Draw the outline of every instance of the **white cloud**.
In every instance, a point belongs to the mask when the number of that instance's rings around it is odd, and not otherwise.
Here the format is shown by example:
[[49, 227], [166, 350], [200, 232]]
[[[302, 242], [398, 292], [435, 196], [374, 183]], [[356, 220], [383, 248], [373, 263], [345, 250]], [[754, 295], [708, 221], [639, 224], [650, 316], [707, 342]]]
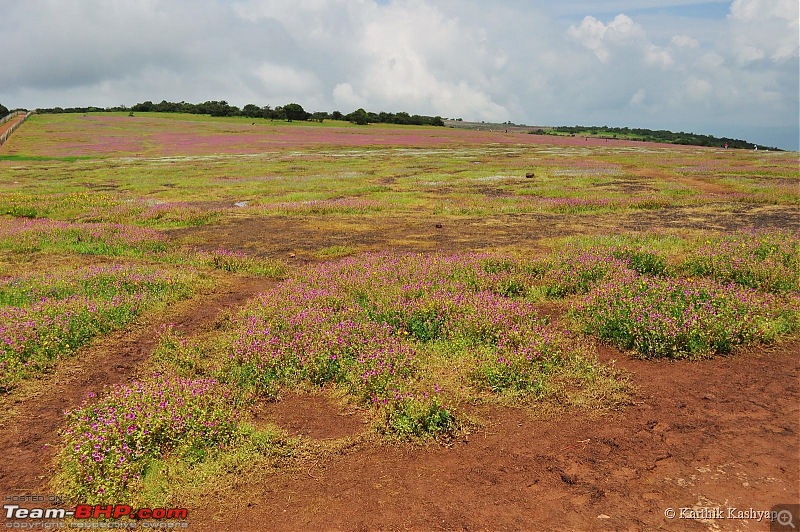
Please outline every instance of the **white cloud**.
[[716, 52], [712, 51], [706, 53], [702, 55], [696, 63], [696, 67], [706, 71], [710, 70], [714, 70], [718, 69], [724, 65], [725, 61], [724, 57]]
[[669, 51], [663, 48], [656, 46], [651, 43], [646, 46], [646, 52], [645, 54], [646, 62], [651, 65], [655, 65], [664, 68], [674, 65], [674, 61]]
[[713, 89], [712, 85], [709, 81], [695, 77], [690, 77], [686, 83], [686, 95], [691, 100], [707, 103], [713, 93]]
[[570, 26], [568, 33], [571, 37], [593, 52], [601, 62], [606, 63], [610, 60], [613, 47], [624, 46], [625, 44], [641, 40], [644, 34], [642, 28], [633, 22], [630, 18], [623, 14], [619, 14], [610, 22], [606, 24], [591, 16], [586, 16], [578, 27]]
[[[4, 30], [0, 34], [0, 49], [15, 51], [0, 55], [0, 102], [8, 106], [118, 105], [159, 99], [197, 101], [223, 98], [234, 104], [282, 105], [294, 100], [310, 110], [342, 110], [401, 111], [492, 121], [513, 120], [541, 125], [591, 123], [705, 131], [745, 127], [797, 126], [799, 82], [798, 0], [567, 0], [549, 3], [499, 0], [490, 4], [476, 0], [153, 0], [147, 2], [79, 0], [28, 0], [3, 3]], [[681, 14], [681, 5], [718, 13], [711, 18]], [[730, 6], [727, 17], [719, 6]]]
[[630, 104], [634, 106], [640, 106], [644, 104], [646, 97], [646, 91], [643, 89], [638, 89], [630, 99]]
[[271, 63], [265, 63], [255, 68], [255, 74], [262, 80], [265, 89], [273, 93], [286, 95], [285, 99], [301, 99], [305, 96], [319, 92], [320, 88], [320, 82], [314, 73], [301, 69], [295, 68], [291, 66]]
[[363, 102], [362, 97], [356, 94], [352, 86], [348, 83], [341, 83], [336, 85], [333, 91], [334, 102], [335, 102], [337, 106], [345, 109], [358, 108]]
[[737, 56], [741, 63], [746, 64], [767, 58], [776, 63], [791, 61], [797, 62], [800, 39], [798, 39], [798, 28], [800, 24], [800, 4], [795, 0], [734, 0], [732, 4], [729, 19], [731, 23], [733, 42]]
[[675, 47], [684, 48], [697, 48], [699, 45], [699, 41], [691, 37], [684, 35], [676, 35], [671, 38], [670, 44]]

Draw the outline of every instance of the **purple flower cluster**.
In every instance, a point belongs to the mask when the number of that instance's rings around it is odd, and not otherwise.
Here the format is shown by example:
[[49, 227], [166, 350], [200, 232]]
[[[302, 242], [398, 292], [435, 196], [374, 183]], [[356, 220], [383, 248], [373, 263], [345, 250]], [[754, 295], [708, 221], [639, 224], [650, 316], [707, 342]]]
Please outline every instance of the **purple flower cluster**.
[[796, 291], [800, 289], [800, 238], [798, 234], [787, 231], [754, 231], [750, 230], [726, 235], [708, 240], [689, 256], [683, 265], [683, 269], [687, 274], [706, 276], [724, 282], [732, 282], [747, 287], [765, 291], [776, 292]]
[[125, 266], [96, 266], [75, 271], [46, 275], [31, 275], [6, 279], [0, 283], [0, 390], [12, 388], [19, 380], [49, 368], [61, 358], [71, 355], [97, 335], [125, 325], [148, 305], [156, 300], [188, 294], [189, 287], [184, 278], [166, 273]]
[[[446, 356], [474, 358], [482, 369], [471, 373], [480, 388], [499, 390], [512, 386], [524, 392], [545, 377], [539, 371], [543, 359], [553, 362], [566, 344], [560, 335], [536, 320], [534, 306], [520, 298], [541, 273], [535, 264], [483, 255], [438, 255], [379, 253], [347, 258], [306, 269], [258, 298], [244, 313], [231, 352], [231, 363], [259, 389], [270, 394], [283, 384], [338, 382], [347, 387], [356, 398], [381, 410], [400, 433], [414, 433], [427, 422], [414, 416], [423, 414], [452, 421], [452, 413], [444, 415], [440, 408], [429, 409], [445, 393], [421, 369], [420, 360], [433, 355], [430, 346], [439, 345]], [[502, 366], [503, 371], [522, 372], [525, 376], [497, 386], [486, 384], [487, 374]], [[415, 429], [399, 430], [409, 422]]]
[[545, 292], [549, 297], [558, 298], [574, 294], [586, 293], [596, 284], [607, 279], [613, 278], [617, 284], [625, 284], [635, 277], [635, 273], [629, 267], [628, 262], [613, 257], [609, 249], [593, 247], [585, 250], [579, 249], [568, 250], [561, 259], [554, 263], [544, 276], [542, 282]]
[[236, 437], [238, 421], [237, 399], [214, 379], [184, 379], [176, 377], [157, 376], [145, 381], [137, 381], [125, 386], [116, 386], [97, 402], [90, 396], [80, 408], [67, 413], [68, 426], [63, 431], [64, 448], [60, 457], [61, 470], [72, 494], [85, 502], [119, 502], [141, 479], [142, 474], [151, 462], [175, 453], [189, 457], [194, 453], [224, 445]]
[[777, 335], [789, 333], [797, 328], [797, 302], [733, 285], [724, 285], [705, 279], [696, 280], [641, 276], [623, 283], [612, 280], [600, 284], [573, 305], [573, 315], [586, 331], [628, 349], [632, 349], [646, 357], [683, 358], [728, 352], [736, 346], [756, 341], [772, 341]]

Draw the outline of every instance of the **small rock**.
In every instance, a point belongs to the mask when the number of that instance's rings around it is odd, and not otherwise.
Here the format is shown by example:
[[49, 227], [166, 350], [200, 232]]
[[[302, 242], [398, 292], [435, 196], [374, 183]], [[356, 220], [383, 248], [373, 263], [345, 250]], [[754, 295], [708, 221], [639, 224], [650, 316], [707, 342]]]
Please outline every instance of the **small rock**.
[[292, 258], [296, 257], [296, 254], [292, 252], [293, 253], [289, 253], [289, 257]]
[[609, 516], [605, 514], [601, 514], [597, 516], [597, 519], [610, 519], [610, 516]]
[[530, 173], [526, 173], [525, 177], [530, 179], [535, 177], [535, 174], [532, 172], [528, 172]]
[[245, 207], [249, 204], [248, 203], [247, 201], [239, 201], [234, 203], [234, 206], [239, 207]]
[[435, 227], [440, 229], [444, 226], [441, 224], [437, 224], [439, 223], [435, 224]]

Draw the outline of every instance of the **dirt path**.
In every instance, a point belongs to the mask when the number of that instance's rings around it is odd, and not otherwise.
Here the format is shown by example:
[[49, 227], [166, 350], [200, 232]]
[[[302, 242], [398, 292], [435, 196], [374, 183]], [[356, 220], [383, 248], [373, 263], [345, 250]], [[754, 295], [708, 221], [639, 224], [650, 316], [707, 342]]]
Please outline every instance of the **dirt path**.
[[248, 299], [272, 286], [274, 281], [263, 279], [238, 278], [211, 294], [200, 294], [192, 300], [177, 304], [174, 312], [168, 312], [163, 321], [143, 328], [131, 327], [100, 340], [80, 352], [77, 358], [66, 361], [50, 378], [42, 379], [40, 389], [35, 396], [11, 402], [15, 411], [12, 417], [7, 410], [0, 426], [0, 488], [0, 495], [47, 493], [46, 484], [51, 475], [52, 462], [58, 440], [58, 431], [64, 419], [63, 411], [78, 406], [89, 392], [100, 392], [104, 386], [124, 382], [133, 376], [138, 365], [145, 360], [155, 348], [161, 323], [172, 323], [177, 332], [189, 335], [213, 325], [214, 319], [226, 310], [238, 307]]
[[0, 136], [1, 136], [15, 125], [25, 119], [25, 113], [11, 119], [4, 123], [0, 125]]
[[607, 347], [600, 347], [601, 357], [631, 372], [640, 390], [635, 406], [599, 419], [580, 414], [539, 421], [520, 410], [495, 409], [487, 413], [490, 425], [451, 447], [382, 446], [327, 459], [311, 468], [311, 474], [279, 476], [262, 485], [247, 486], [190, 514], [191, 530], [719, 530], [769, 530], [768, 523], [733, 519], [665, 519], [666, 508], [715, 507], [766, 510], [777, 504], [800, 502], [798, 471], [800, 447], [800, 342], [698, 362], [637, 361]]

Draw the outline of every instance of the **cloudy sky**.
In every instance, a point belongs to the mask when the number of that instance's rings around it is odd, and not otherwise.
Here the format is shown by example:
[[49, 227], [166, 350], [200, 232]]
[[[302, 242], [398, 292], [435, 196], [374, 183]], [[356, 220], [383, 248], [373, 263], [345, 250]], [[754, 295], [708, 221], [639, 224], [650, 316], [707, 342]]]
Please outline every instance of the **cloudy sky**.
[[790, 149], [799, 149], [800, 95], [798, 0], [379, 0], [0, 0], [0, 102], [8, 107], [99, 106], [129, 105], [146, 100], [188, 101], [225, 100], [233, 104], [281, 105], [295, 101], [309, 110], [349, 112], [359, 107], [374, 111], [403, 111], [469, 120], [526, 123], [532, 125], [605, 125], [667, 129], [736, 137]]

